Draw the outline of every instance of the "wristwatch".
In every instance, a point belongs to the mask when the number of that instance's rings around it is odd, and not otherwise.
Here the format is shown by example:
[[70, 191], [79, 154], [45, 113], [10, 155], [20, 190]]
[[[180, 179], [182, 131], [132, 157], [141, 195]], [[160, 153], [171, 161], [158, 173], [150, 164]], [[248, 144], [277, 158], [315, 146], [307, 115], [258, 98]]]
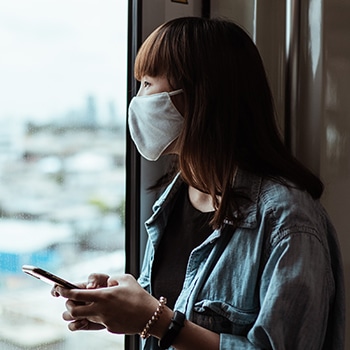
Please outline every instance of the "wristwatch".
[[185, 317], [185, 315], [179, 311], [175, 311], [168, 329], [162, 338], [159, 340], [158, 345], [162, 350], [168, 349], [173, 343], [176, 337], [177, 337], [181, 330], [184, 325]]

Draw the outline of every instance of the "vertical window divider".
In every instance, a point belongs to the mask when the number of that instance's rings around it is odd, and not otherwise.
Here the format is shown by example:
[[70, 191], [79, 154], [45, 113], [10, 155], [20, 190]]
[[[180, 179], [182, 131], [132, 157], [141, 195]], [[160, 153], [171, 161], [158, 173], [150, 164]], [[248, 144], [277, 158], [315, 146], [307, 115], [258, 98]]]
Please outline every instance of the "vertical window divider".
[[[138, 277], [140, 270], [140, 157], [130, 137], [128, 129], [126, 127], [126, 193], [125, 216], [125, 271], [133, 276]], [[137, 90], [137, 83], [134, 78], [134, 61], [141, 41], [142, 25], [142, 0], [129, 0], [128, 5], [128, 53], [127, 62], [128, 66], [127, 73], [127, 106]], [[140, 342], [138, 336], [125, 335], [125, 350], [135, 350], [140, 348]]]

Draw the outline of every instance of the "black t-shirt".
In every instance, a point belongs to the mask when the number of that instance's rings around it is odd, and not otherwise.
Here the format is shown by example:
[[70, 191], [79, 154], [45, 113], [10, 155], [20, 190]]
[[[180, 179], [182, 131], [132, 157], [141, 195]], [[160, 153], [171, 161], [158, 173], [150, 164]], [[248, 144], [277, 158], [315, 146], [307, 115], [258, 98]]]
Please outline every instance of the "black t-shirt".
[[169, 217], [168, 222], [155, 255], [152, 273], [152, 285], [153, 295], [157, 298], [164, 296], [168, 300], [167, 305], [171, 308], [173, 308], [177, 298], [181, 292], [185, 276], [189, 256], [192, 250], [199, 245], [212, 233], [212, 229], [209, 224], [214, 212], [204, 213], [194, 208], [190, 202], [188, 194], [188, 186], [184, 184], [179, 191], [173, 210]]

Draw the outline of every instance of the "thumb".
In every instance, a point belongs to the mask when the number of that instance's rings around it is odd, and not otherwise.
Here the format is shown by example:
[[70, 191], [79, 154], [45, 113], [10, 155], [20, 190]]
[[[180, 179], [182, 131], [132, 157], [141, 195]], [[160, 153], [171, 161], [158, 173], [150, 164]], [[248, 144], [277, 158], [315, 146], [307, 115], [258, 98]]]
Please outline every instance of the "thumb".
[[106, 283], [109, 276], [105, 274], [104, 274], [93, 273], [89, 275], [88, 280], [86, 287], [87, 289], [91, 289], [98, 288], [106, 287]]
[[118, 286], [119, 284], [118, 280], [114, 277], [109, 277], [107, 281], [107, 286], [110, 287], [114, 286]]

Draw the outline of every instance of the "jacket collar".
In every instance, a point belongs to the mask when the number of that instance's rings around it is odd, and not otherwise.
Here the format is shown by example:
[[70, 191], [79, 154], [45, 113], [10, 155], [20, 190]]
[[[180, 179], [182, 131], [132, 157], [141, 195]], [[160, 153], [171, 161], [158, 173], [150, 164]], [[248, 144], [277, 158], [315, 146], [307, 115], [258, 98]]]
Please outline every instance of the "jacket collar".
[[[235, 179], [234, 188], [242, 194], [242, 198], [238, 199], [242, 219], [238, 226], [244, 228], [253, 228], [257, 226], [257, 212], [258, 200], [261, 188], [262, 181], [261, 177], [238, 168]], [[167, 206], [174, 202], [171, 200], [177, 195], [178, 190], [184, 182], [181, 178], [179, 172], [165, 190], [159, 199], [154, 203], [153, 208], [154, 215], [146, 222], [148, 224], [155, 220], [159, 213]], [[228, 220], [225, 224], [231, 224]]]
[[255, 228], [257, 225], [257, 211], [259, 196], [261, 190], [262, 178], [254, 174], [241, 169], [238, 169], [235, 180], [234, 186], [235, 190], [241, 194], [240, 198], [238, 199], [238, 203], [240, 210], [240, 214], [242, 218], [241, 222], [239, 223], [238, 227], [249, 228]]

